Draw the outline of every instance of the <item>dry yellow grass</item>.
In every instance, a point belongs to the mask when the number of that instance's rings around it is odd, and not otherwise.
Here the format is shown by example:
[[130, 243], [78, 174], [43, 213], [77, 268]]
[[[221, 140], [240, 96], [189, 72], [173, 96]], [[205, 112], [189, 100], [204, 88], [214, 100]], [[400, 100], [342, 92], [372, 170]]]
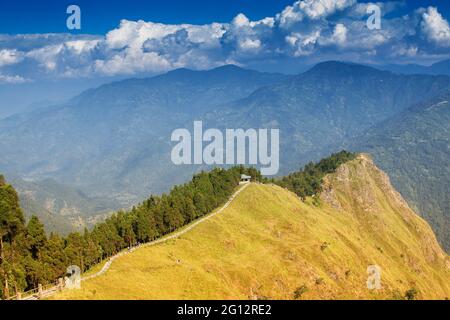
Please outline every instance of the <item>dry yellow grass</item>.
[[[443, 299], [450, 296], [450, 277], [448, 257], [440, 248], [429, 226], [420, 218], [413, 213], [402, 199], [392, 188], [386, 176], [376, 168], [367, 156], [361, 157], [341, 167], [338, 172], [326, 178], [324, 192], [320, 206], [313, 205], [311, 199], [304, 204], [293, 194], [277, 186], [252, 184], [238, 196], [234, 202], [220, 214], [201, 224], [180, 238], [166, 243], [141, 249], [117, 259], [107, 273], [97, 278], [84, 282], [82, 290], [66, 291], [53, 298], [60, 299], [252, 299], [257, 298], [292, 299], [297, 288], [302, 287], [307, 288], [301, 299], [390, 299], [403, 296], [406, 290], [413, 288], [418, 290], [418, 299]], [[382, 268], [382, 289], [373, 291], [367, 289], [367, 266], [375, 264]]]

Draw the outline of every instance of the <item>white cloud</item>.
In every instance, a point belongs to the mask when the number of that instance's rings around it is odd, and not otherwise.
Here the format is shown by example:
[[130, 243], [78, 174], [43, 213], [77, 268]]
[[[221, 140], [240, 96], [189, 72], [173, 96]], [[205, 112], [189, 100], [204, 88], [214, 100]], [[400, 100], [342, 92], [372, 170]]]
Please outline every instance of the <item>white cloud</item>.
[[10, 65], [18, 63], [23, 60], [23, 53], [15, 49], [9, 50], [11, 49], [2, 49], [4, 50], [0, 50], [0, 67], [8, 65]]
[[55, 45], [51, 45], [36, 49], [29, 51], [26, 55], [27, 58], [31, 58], [38, 62], [40, 66], [44, 67], [47, 71], [51, 71], [56, 69], [57, 64], [57, 60], [64, 47], [64, 44], [57, 44]]
[[357, 0], [302, 0], [296, 2], [291, 6], [287, 6], [281, 13], [277, 15], [277, 19], [283, 28], [288, 28], [296, 23], [301, 22], [305, 19], [316, 20], [325, 18], [337, 12], [342, 11], [355, 5]]
[[350, 15], [355, 18], [362, 18], [367, 17], [367, 12], [368, 8], [374, 5], [378, 6], [380, 9], [380, 13], [381, 13], [383, 17], [389, 13], [393, 12], [399, 8], [404, 6], [405, 4], [404, 2], [396, 1], [388, 1], [386, 2], [375, 2], [359, 3], [355, 3], [351, 8], [349, 14]]
[[253, 40], [248, 38], [244, 40], [239, 42], [239, 45], [242, 50], [247, 51], [258, 50], [261, 46], [261, 41], [257, 39]]
[[238, 27], [250, 26], [250, 22], [249, 20], [244, 14], [240, 13], [233, 19], [232, 24]]
[[333, 32], [332, 41], [333, 42], [337, 44], [342, 46], [345, 45], [347, 38], [348, 29], [346, 28], [344, 24], [339, 23], [339, 24], [336, 25]]
[[318, 42], [320, 38], [321, 34], [320, 30], [316, 30], [308, 34], [292, 33], [285, 38], [286, 42], [292, 47], [293, 51], [293, 56], [296, 57], [306, 56], [312, 54], [314, 51], [315, 47]]
[[306, 0], [298, 2], [298, 7], [311, 19], [317, 19], [321, 18], [326, 17], [338, 11], [341, 11], [348, 8], [352, 6], [356, 3], [356, 0]]
[[127, 46], [134, 47], [140, 47], [146, 40], [159, 39], [174, 33], [182, 28], [182, 25], [167, 25], [159, 23], [146, 22], [141, 20], [136, 22], [126, 20], [122, 20], [119, 27], [107, 33], [106, 38], [106, 43], [110, 49], [120, 49]]
[[421, 26], [428, 39], [433, 42], [440, 46], [446, 47], [450, 47], [450, 27], [448, 21], [444, 19], [442, 15], [438, 11], [436, 7], [430, 7], [422, 14], [423, 20]]
[[0, 84], [20, 84], [31, 81], [28, 79], [26, 79], [18, 75], [12, 75], [14, 76], [0, 74]]
[[[386, 14], [394, 11], [400, 6], [399, 2], [376, 2], [380, 7], [383, 15], [382, 30], [369, 30], [366, 25], [368, 3], [359, 3], [355, 0], [300, 0], [271, 17], [252, 22], [243, 12], [227, 23], [214, 23], [202, 25], [182, 24], [177, 25], [140, 21], [122, 20], [119, 26], [102, 36], [59, 34], [13, 35], [0, 35], [0, 74], [16, 74], [24, 79], [44, 77], [73, 77], [127, 75], [165, 71], [181, 67], [197, 69], [206, 69], [229, 63], [244, 65], [256, 62], [298, 58], [302, 61], [326, 59], [353, 59], [357, 61], [380, 62], [392, 59], [395, 63], [399, 59], [427, 59], [450, 55], [450, 25], [435, 7], [419, 9], [407, 15], [387, 18]], [[1, 82], [21, 82], [20, 78], [3, 76]]]
[[96, 48], [100, 41], [101, 40], [72, 40], [74, 41], [69, 41], [65, 42], [65, 44], [70, 51], [71, 49], [74, 53], [79, 54], [87, 53], [91, 51]]
[[214, 24], [199, 26], [185, 25], [184, 27], [187, 32], [189, 41], [196, 44], [201, 44], [208, 47], [213, 46], [213, 47], [219, 45], [219, 41], [222, 37], [226, 31], [223, 25], [218, 23], [212, 23]]
[[115, 55], [109, 59], [105, 60], [95, 60], [94, 70], [102, 74], [108, 75], [127, 74], [132, 74], [142, 72], [161, 72], [170, 69], [171, 65], [166, 59], [153, 52], [145, 53], [139, 50], [135, 50], [130, 48], [123, 53]]

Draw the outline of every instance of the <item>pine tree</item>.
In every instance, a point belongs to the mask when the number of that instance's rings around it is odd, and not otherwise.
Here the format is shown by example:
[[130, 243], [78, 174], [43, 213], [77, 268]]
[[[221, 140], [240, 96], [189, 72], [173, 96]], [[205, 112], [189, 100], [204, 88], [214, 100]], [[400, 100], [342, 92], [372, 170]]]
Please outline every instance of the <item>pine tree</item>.
[[8, 185], [2, 175], [0, 175], [0, 297], [8, 297], [17, 284], [23, 287], [24, 277], [23, 267], [19, 262], [20, 258], [18, 256], [22, 253], [16, 251], [16, 238], [20, 236], [24, 231], [24, 217], [19, 205], [18, 195], [12, 186]]
[[147, 242], [156, 238], [157, 236], [156, 223], [154, 217], [150, 214], [141, 209], [137, 211], [136, 229], [137, 237], [138, 241], [143, 242]]
[[3, 257], [3, 250], [4, 242], [8, 242], [11, 243], [16, 235], [23, 231], [25, 222], [22, 211], [20, 208], [18, 196], [16, 192], [13, 187], [5, 183], [3, 176], [1, 176], [0, 183], [0, 264]]
[[235, 167], [227, 170], [215, 169], [208, 173], [202, 172], [194, 176], [191, 182], [174, 188], [170, 193], [160, 196], [151, 196], [140, 205], [128, 212], [120, 211], [95, 226], [92, 231], [85, 230], [83, 235], [75, 232], [64, 238], [53, 234], [47, 239], [43, 226], [37, 217], [32, 217], [26, 227], [17, 194], [4, 180], [0, 175], [0, 297], [7, 297], [11, 292], [34, 288], [40, 283], [44, 284], [55, 280], [63, 275], [69, 265], [77, 265], [84, 272], [100, 260], [111, 256], [124, 248], [133, 246], [138, 242], [147, 242], [153, 240], [179, 228], [193, 220], [210, 212], [228, 198], [238, 184], [241, 173], [249, 174], [253, 177], [261, 176], [256, 169], [246, 169], [242, 167]]
[[32, 216], [27, 226], [26, 241], [29, 250], [33, 259], [39, 259], [41, 255], [42, 250], [46, 244], [47, 240], [43, 224], [39, 220], [36, 216]]
[[64, 252], [67, 257], [67, 261], [69, 265], [74, 265], [78, 266], [83, 273], [85, 271], [84, 250], [85, 245], [84, 238], [78, 233], [72, 233], [67, 237]]
[[65, 273], [66, 269], [68, 266], [68, 260], [65, 254], [64, 250], [65, 244], [64, 240], [59, 235], [55, 234], [51, 234], [43, 251], [42, 256], [42, 260], [43, 264], [47, 266], [49, 270], [49, 280], [53, 280], [62, 277]]

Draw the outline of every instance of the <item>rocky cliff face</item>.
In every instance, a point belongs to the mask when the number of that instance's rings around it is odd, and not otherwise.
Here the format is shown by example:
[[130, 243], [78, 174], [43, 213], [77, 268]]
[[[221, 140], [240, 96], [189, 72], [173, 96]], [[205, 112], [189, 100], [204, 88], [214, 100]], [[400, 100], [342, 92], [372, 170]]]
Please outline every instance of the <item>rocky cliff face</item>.
[[351, 214], [358, 224], [382, 242], [391, 239], [402, 245], [408, 254], [411, 263], [419, 257], [423, 257], [429, 263], [445, 265], [448, 258], [438, 243], [434, 234], [429, 225], [414, 212], [400, 194], [393, 187], [388, 176], [375, 165], [370, 156], [362, 154], [355, 160], [341, 166], [336, 173], [326, 177], [324, 183], [324, 191], [321, 196], [323, 200], [338, 211], [344, 214]]

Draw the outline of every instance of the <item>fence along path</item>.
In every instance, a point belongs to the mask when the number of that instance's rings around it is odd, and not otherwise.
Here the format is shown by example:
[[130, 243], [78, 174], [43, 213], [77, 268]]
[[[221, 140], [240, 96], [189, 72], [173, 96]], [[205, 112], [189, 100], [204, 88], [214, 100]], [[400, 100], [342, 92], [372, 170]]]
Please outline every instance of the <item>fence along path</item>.
[[[138, 245], [117, 254], [109, 258], [107, 262], [103, 266], [101, 270], [91, 275], [82, 278], [81, 281], [86, 281], [101, 276], [109, 270], [114, 260], [137, 249], [152, 246], [169, 241], [170, 240], [178, 238], [191, 230], [200, 224], [219, 214], [229, 206], [233, 201], [249, 184], [248, 183], [240, 186], [240, 187], [221, 208], [214, 212], [199, 219], [185, 228], [166, 237], [143, 244]], [[11, 297], [10, 300], [36, 300], [49, 297], [63, 290], [61, 282], [59, 280], [57, 285], [52, 285], [48, 288], [35, 289], [18, 296]]]
[[240, 192], [242, 192], [249, 184], [244, 184], [230, 197], [226, 204], [216, 211], [199, 219], [185, 228], [168, 236], [154, 241], [139, 245], [135, 246], [127, 251], [123, 251], [109, 258], [109, 259], [105, 264], [100, 271], [94, 274], [82, 278], [82, 281], [90, 280], [99, 276], [103, 274], [108, 271], [111, 266], [112, 262], [116, 259], [126, 254], [134, 251], [137, 249], [145, 247], [153, 246], [179, 237], [191, 230], [198, 225], [206, 221], [211, 218], [220, 213], [227, 208]]

